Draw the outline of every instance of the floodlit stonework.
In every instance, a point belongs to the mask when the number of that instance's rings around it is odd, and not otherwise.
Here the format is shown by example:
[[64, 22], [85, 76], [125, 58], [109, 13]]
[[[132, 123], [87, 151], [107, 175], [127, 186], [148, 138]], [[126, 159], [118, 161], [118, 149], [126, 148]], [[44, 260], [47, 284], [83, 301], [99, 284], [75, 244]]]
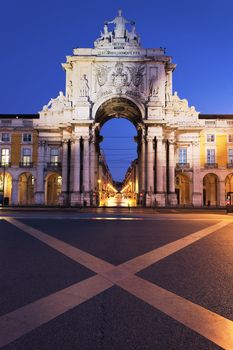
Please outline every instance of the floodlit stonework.
[[[145, 206], [172, 206], [183, 205], [192, 206], [217, 205], [224, 206], [227, 197], [231, 197], [233, 190], [232, 170], [233, 166], [233, 116], [205, 115], [199, 113], [175, 92], [172, 87], [172, 76], [176, 66], [162, 48], [143, 49], [133, 21], [126, 21], [120, 10], [115, 19], [105, 23], [101, 35], [94, 43], [94, 48], [77, 48], [62, 66], [66, 73], [65, 93], [61, 92], [44, 106], [38, 116], [13, 116], [1, 115], [1, 136], [0, 191], [14, 205], [82, 205], [93, 206], [120, 203], [119, 197], [123, 198], [122, 203]], [[123, 116], [134, 124], [138, 133], [138, 158], [128, 171], [122, 189], [116, 187], [99, 148], [101, 127], [107, 120]], [[34, 135], [27, 142], [26, 134]], [[8, 141], [3, 140], [6, 134], [10, 135]], [[118, 198], [114, 203], [114, 196]]]

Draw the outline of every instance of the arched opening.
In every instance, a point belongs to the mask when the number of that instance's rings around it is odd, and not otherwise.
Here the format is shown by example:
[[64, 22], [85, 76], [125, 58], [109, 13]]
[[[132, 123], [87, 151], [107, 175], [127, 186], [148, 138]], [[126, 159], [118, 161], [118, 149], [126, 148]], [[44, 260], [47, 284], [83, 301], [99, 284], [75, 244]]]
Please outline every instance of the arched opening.
[[187, 175], [183, 174], [178, 174], [176, 177], [176, 184], [175, 189], [177, 196], [177, 204], [180, 205], [191, 205], [190, 180]]
[[48, 175], [46, 179], [46, 204], [49, 205], [58, 205], [59, 203], [59, 197], [61, 193], [62, 187], [62, 178], [59, 174], [55, 173], [52, 173]]
[[5, 171], [0, 173], [0, 205], [7, 205], [11, 203], [12, 184], [12, 179], [11, 175], [7, 172], [6, 173]]
[[217, 206], [218, 202], [218, 177], [216, 174], [210, 173], [208, 174], [206, 174], [203, 179], [203, 205], [206, 206]]
[[233, 204], [233, 174], [230, 174], [226, 177], [225, 182], [225, 197], [228, 203], [231, 205]]
[[138, 160], [140, 148], [137, 143], [141, 136], [140, 123], [142, 119], [140, 109], [131, 101], [124, 98], [114, 98], [103, 103], [96, 112], [96, 121], [99, 126], [97, 133], [99, 158], [98, 178], [97, 182], [98, 204], [101, 206], [137, 206], [139, 195], [139, 169]]
[[19, 177], [19, 204], [22, 205], [30, 205], [34, 204], [34, 177], [31, 173], [25, 172], [27, 173], [22, 173]]

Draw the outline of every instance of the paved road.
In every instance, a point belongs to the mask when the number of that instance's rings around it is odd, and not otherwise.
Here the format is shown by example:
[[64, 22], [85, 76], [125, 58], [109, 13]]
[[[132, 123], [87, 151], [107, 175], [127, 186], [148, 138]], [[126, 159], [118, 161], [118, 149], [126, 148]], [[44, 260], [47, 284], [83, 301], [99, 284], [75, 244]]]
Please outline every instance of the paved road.
[[124, 211], [120, 213], [115, 210], [91, 212], [69, 211], [35, 211], [30, 212], [24, 211], [3, 211], [0, 215], [0, 350], [11, 350], [100, 350], [145, 350], [169, 349], [180, 350], [233, 349], [233, 216], [228, 216], [221, 212], [185, 212]]

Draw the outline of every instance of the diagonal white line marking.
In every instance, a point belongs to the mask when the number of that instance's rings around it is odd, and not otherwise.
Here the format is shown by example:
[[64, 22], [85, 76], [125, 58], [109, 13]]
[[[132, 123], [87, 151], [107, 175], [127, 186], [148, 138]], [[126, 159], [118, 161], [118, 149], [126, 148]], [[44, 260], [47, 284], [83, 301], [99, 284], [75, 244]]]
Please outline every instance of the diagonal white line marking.
[[18, 228], [51, 247], [66, 256], [88, 268], [97, 273], [101, 273], [111, 269], [115, 266], [105, 261], [85, 252], [67, 243], [42, 232], [12, 218], [6, 217], [5, 220]]
[[111, 282], [98, 275], [87, 279], [62, 290], [40, 299], [33, 303], [27, 305], [5, 315], [0, 317], [0, 348], [6, 345], [36, 328], [48, 322], [58, 316], [70, 310], [100, 293], [113, 286]]
[[175, 241], [167, 244], [159, 248], [157, 248], [149, 252], [137, 257], [122, 264], [120, 266], [127, 268], [130, 272], [135, 273], [139, 272], [141, 270], [146, 268], [155, 263], [184, 248], [214, 232], [226, 226], [231, 222], [227, 221], [221, 221], [221, 222], [206, 228], [200, 230]]
[[125, 290], [176, 320], [208, 339], [215, 343], [224, 349], [229, 350], [233, 350], [233, 322], [221, 316], [202, 307], [187, 300], [152, 283], [133, 275], [127, 279], [119, 281], [116, 284]]
[[[89, 281], [96, 277], [102, 278], [99, 287], [99, 292], [94, 292], [81, 301], [83, 302], [104, 290], [115, 284], [141, 299], [190, 328], [219, 345], [228, 350], [233, 349], [233, 342], [232, 338], [233, 330], [233, 322], [208, 310], [203, 308], [136, 276], [131, 274], [137, 272], [189, 245], [206, 236], [227, 225], [232, 221], [226, 220], [205, 229], [200, 230], [176, 241], [131, 260], [116, 267], [111, 264], [84, 252], [64, 242], [11, 218], [4, 218], [10, 223], [79, 263], [98, 273], [102, 276], [95, 276], [77, 284], [77, 288], [82, 283], [92, 290]], [[8, 336], [8, 343], [14, 340], [20, 336], [17, 332], [17, 324], [21, 324], [22, 330], [25, 324], [24, 319], [24, 314], [28, 315], [27, 322], [30, 323], [30, 310], [40, 306], [40, 299], [38, 301], [1, 317], [0, 329], [7, 329], [11, 325], [12, 336]], [[64, 296], [63, 290], [41, 300], [49, 300], [54, 303], [56, 308], [56, 298], [60, 301], [59, 293]], [[45, 315], [41, 315], [41, 321], [40, 325], [56, 317], [56, 312], [54, 311], [54, 317], [46, 315], [46, 308], [50, 305], [45, 303]], [[18, 315], [17, 322], [9, 323], [13, 316], [11, 316], [21, 310]], [[71, 308], [80, 304], [78, 300], [72, 307], [68, 304], [61, 314]], [[23, 330], [23, 334], [39, 326], [35, 324], [32, 329], [27, 327]], [[179, 305], [179, 309], [177, 312], [175, 304]], [[208, 324], [203, 325], [208, 319]], [[35, 314], [31, 314], [32, 319]], [[109, 286], [104, 285], [107, 282]], [[224, 333], [225, 329], [228, 332]]]

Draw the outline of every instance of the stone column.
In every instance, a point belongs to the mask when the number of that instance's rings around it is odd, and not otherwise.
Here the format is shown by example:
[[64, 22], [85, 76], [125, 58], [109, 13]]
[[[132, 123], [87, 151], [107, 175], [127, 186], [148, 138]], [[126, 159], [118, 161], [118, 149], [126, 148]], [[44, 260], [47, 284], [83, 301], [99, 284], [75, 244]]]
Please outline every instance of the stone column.
[[68, 140], [63, 140], [62, 147], [62, 197], [63, 205], [67, 204], [68, 194], [67, 182], [68, 180], [67, 176], [68, 174]]
[[201, 182], [200, 169], [200, 146], [198, 141], [192, 143], [192, 161], [193, 175], [193, 179], [192, 198], [192, 203], [194, 207], [197, 207], [202, 205], [203, 185]]
[[140, 192], [145, 192], [145, 140], [144, 135], [142, 135], [141, 144], [141, 174], [140, 179], [141, 177], [141, 185]]
[[38, 159], [37, 163], [36, 180], [36, 187], [35, 198], [35, 202], [37, 205], [41, 205], [45, 204], [45, 198], [44, 171], [44, 164], [45, 158], [44, 160], [45, 154], [45, 141], [39, 141], [38, 148]]
[[19, 189], [19, 180], [17, 179], [13, 179], [12, 182], [12, 187], [11, 202], [12, 205], [18, 205], [19, 203], [18, 193]]
[[95, 177], [96, 167], [96, 153], [95, 144], [95, 140], [93, 137], [90, 144], [90, 176], [91, 190], [94, 191], [95, 191], [95, 187], [96, 181]]
[[80, 192], [80, 139], [81, 138], [77, 137], [74, 142], [74, 162], [74, 166], [73, 183], [73, 190], [75, 194], [79, 194]]
[[153, 138], [151, 137], [147, 137], [147, 193], [151, 193], [150, 194], [154, 193], [154, 153], [153, 142]]
[[169, 175], [169, 188], [168, 199], [168, 203], [171, 205], [176, 205], [177, 203], [177, 197], [175, 193], [175, 161], [174, 146], [174, 142], [173, 140], [169, 140], [169, 163], [168, 167]]
[[219, 188], [217, 201], [217, 205], [224, 206], [226, 205], [226, 201], [225, 188], [225, 180], [220, 180], [219, 183]]
[[165, 204], [164, 184], [165, 178], [164, 170], [166, 159], [165, 149], [165, 145], [163, 143], [163, 139], [161, 135], [160, 137], [156, 137], [157, 142], [156, 153], [156, 195], [155, 197], [156, 201], [156, 205], [160, 206], [164, 206]]
[[156, 157], [156, 193], [163, 193], [163, 158], [162, 160], [163, 154], [163, 149], [162, 138], [158, 138], [157, 136], [157, 140]]
[[90, 183], [90, 163], [89, 144], [89, 138], [90, 137], [86, 136], [82, 139], [84, 139], [83, 158], [83, 182], [85, 201], [86, 199], [87, 204], [89, 203], [89, 199]]

